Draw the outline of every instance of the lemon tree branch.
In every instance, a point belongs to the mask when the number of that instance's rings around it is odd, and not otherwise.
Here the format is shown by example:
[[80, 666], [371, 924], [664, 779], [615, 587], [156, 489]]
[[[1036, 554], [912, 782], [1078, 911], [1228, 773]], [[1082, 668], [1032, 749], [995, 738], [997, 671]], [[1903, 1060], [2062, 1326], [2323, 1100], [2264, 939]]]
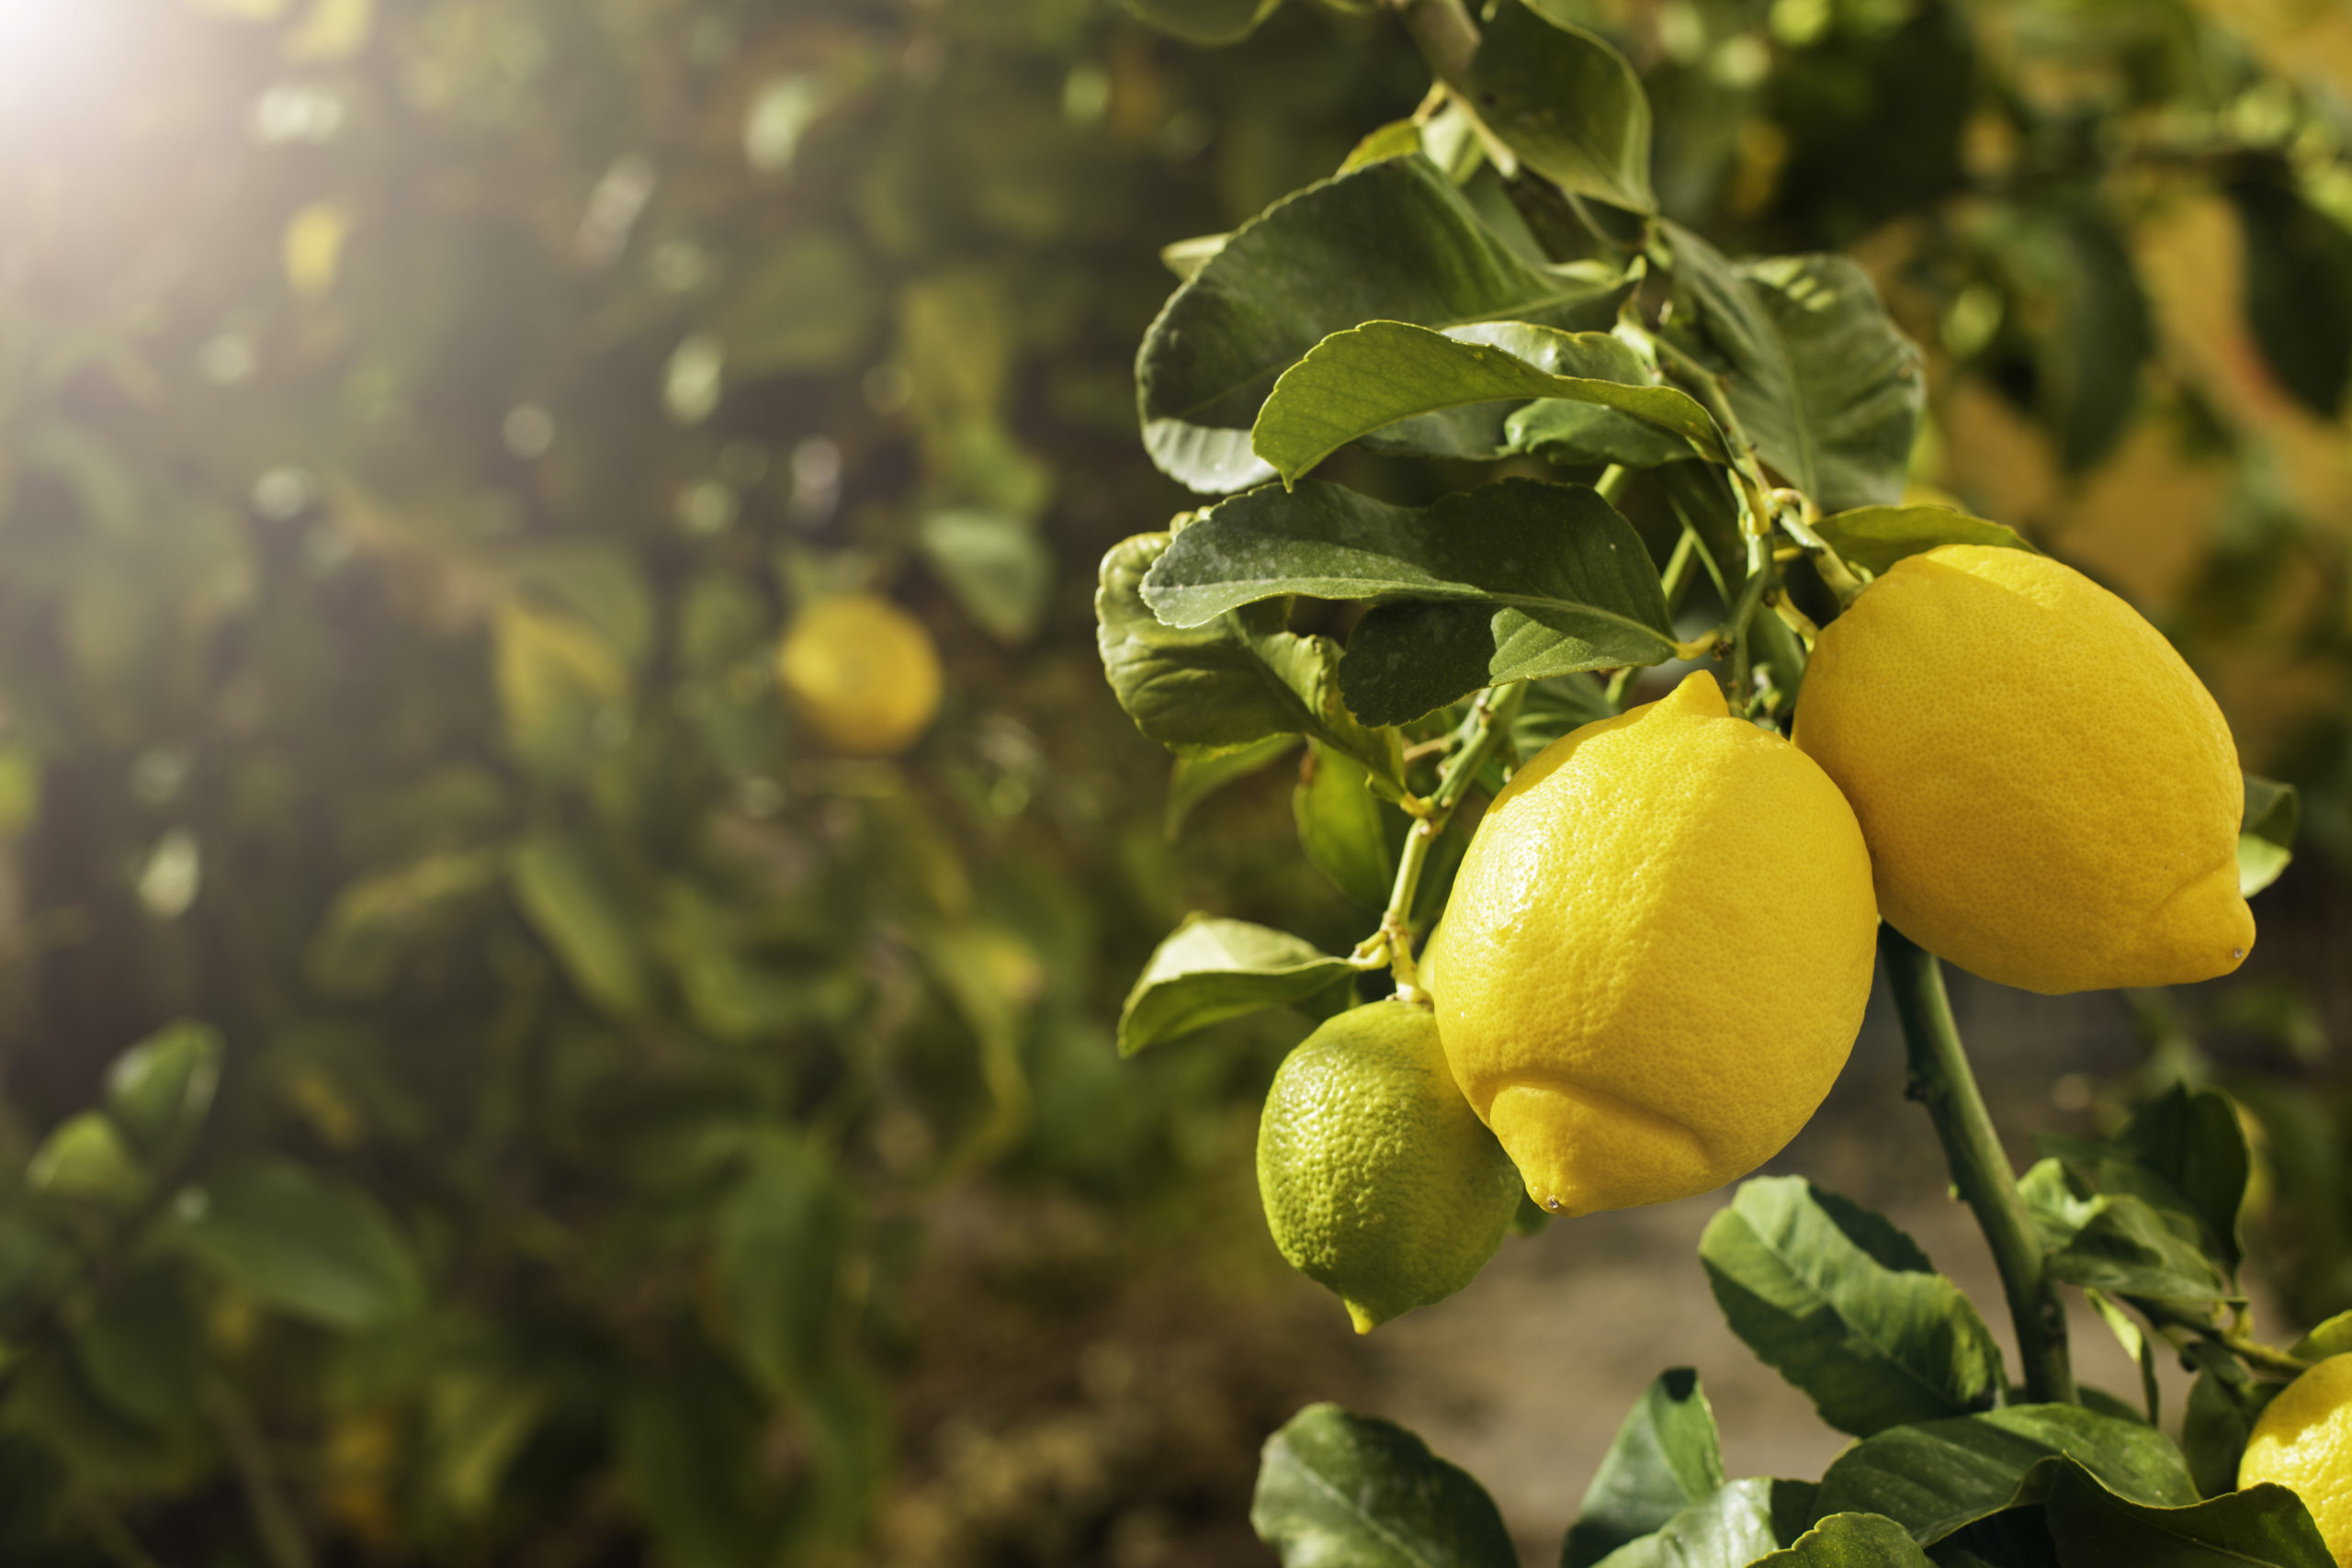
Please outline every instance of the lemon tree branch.
[[1352, 959], [1360, 967], [1374, 968], [1385, 958], [1396, 980], [1399, 999], [1424, 1003], [1428, 998], [1419, 987], [1409, 916], [1430, 851], [1481, 770], [1500, 747], [1526, 694], [1523, 682], [1480, 692], [1456, 737], [1461, 744], [1442, 770], [1437, 789], [1420, 805], [1405, 842], [1392, 892], [1378, 931], [1357, 948]]
[[1974, 1213], [2002, 1280], [2019, 1348], [2026, 1396], [2034, 1402], [2076, 1402], [2064, 1314], [2041, 1244], [1978, 1087], [1952, 1016], [1939, 961], [1887, 924], [1880, 928], [1880, 950], [1888, 973], [1907, 1047], [1909, 1082], [1905, 1093], [1927, 1108], [1944, 1148], [1955, 1189]]

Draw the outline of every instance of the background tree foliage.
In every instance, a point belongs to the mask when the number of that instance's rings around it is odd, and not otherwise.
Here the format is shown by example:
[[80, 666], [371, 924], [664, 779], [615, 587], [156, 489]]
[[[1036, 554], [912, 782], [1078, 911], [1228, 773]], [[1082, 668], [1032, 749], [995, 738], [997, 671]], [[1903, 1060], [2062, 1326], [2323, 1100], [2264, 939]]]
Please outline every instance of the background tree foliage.
[[[1165, 770], [1103, 689], [1088, 606], [1097, 557], [1189, 502], [1137, 452], [1132, 357], [1170, 282], [1159, 246], [1232, 229], [1415, 107], [1428, 77], [1390, 17], [1330, 6], [1101, 0], [92, 0], [9, 13], [0, 74], [0, 986], [8, 1179], [0, 1216], [0, 1539], [11, 1562], [660, 1561], [702, 1568], [854, 1547], [891, 1470], [891, 1381], [925, 1326], [910, 1303], [940, 1202], [978, 1182], [1134, 1202], [1230, 1157], [1228, 1109], [1262, 1087], [1264, 1055], [1170, 1051], [1119, 1067], [1112, 1019], [1150, 942], [1199, 905], [1349, 942], [1363, 867], [1314, 854], [1335, 886], [1299, 886], [1246, 813], [1168, 846], [1182, 813], [1288, 746]], [[1928, 354], [1934, 420], [1914, 473], [2133, 592], [2206, 667], [2259, 769], [2301, 783], [2322, 842], [2352, 849], [2343, 401], [2352, 353], [2350, 43], [2329, 15], [2131, 0], [1795, 0], [1553, 5], [1624, 48], [1657, 108], [1652, 185], [1664, 213], [1742, 250], [1849, 249]], [[861, 584], [917, 608], [949, 652], [942, 723], [901, 762], [845, 762], [796, 733], [772, 686], [773, 645], [797, 604]], [[2245, 1084], [2280, 1178], [2276, 1268], [2307, 1316], [2352, 1303], [2352, 1190], [2327, 1100], [2268, 1078]], [[2158, 1077], [2203, 1073], [2202, 1032], [2313, 1041], [2307, 1006], [2245, 987], [2201, 1018], [2143, 998]], [[1444, 473], [1345, 457], [1400, 503], [1431, 500]]]

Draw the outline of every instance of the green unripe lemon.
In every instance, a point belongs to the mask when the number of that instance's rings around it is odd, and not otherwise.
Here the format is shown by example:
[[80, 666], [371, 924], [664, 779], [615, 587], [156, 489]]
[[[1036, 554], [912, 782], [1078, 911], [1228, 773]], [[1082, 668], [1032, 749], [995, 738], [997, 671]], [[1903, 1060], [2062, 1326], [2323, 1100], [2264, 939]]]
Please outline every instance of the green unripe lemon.
[[1258, 1136], [1256, 1171], [1272, 1235], [1288, 1262], [1340, 1296], [1359, 1333], [1464, 1288], [1498, 1248], [1516, 1213], [1521, 1182], [1508, 1156], [1465, 1101], [1448, 1067], [1430, 1010], [1391, 999], [1358, 1007], [1324, 1023], [1285, 1058], [1270, 1090]]

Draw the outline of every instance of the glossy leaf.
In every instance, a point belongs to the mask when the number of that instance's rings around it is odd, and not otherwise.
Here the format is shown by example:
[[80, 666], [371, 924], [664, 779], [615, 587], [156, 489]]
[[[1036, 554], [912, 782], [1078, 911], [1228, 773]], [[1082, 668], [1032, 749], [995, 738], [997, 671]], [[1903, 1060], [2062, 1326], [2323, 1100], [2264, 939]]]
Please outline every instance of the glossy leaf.
[[1331, 1404], [1309, 1405], [1273, 1435], [1265, 1446], [1250, 1514], [1251, 1525], [1288, 1568], [1517, 1568], [1518, 1555], [1492, 1500], [1471, 1476], [1432, 1454], [1418, 1437], [1386, 1421], [1353, 1415]]
[[2190, 1352], [2202, 1365], [2186, 1404], [2180, 1442], [2194, 1481], [2204, 1496], [2212, 1497], [2234, 1491], [2243, 1453], [2253, 1428], [2266, 1406], [2283, 1388], [2284, 1384], [2255, 1382], [2236, 1359], [2217, 1348], [2208, 1350], [2201, 1347]]
[[1451, 181], [1426, 158], [1411, 154], [1370, 164], [1285, 198], [1238, 231], [1175, 292], [1148, 333], [1136, 369], [1146, 446], [1163, 471], [1201, 491], [1227, 491], [1272, 477], [1250, 446], [1250, 430], [1277, 378], [1326, 336], [1368, 321], [1399, 321], [1438, 329], [1487, 321], [1517, 320], [1571, 329], [1606, 328], [1627, 287], [1606, 267], [1543, 267], [1520, 256], [1487, 228]]
[[2239, 1235], [2240, 1216], [2252, 1168], [2251, 1155], [2235, 1105], [2223, 1092], [2210, 1089], [2193, 1090], [2177, 1083], [2137, 1111], [2115, 1142], [2138, 1168], [2159, 1179], [2201, 1224], [2203, 1243], [2225, 1271], [2233, 1275], [2244, 1256]]
[[1232, 750], [1194, 757], [1179, 756], [1171, 766], [1163, 828], [1169, 840], [1177, 839], [1192, 814], [1204, 801], [1229, 784], [1260, 773], [1291, 754], [1299, 745], [1298, 736], [1273, 735]]
[[1625, 1543], [1660, 1529], [1683, 1509], [1713, 1495], [1725, 1481], [1713, 1416], [1694, 1370], [1676, 1368], [1659, 1375], [1629, 1413], [1584, 1495], [1576, 1522], [1566, 1536], [1561, 1556], [1562, 1568], [1589, 1568]]
[[1310, 735], [1352, 756], [1388, 788], [1402, 788], [1401, 748], [1395, 735], [1362, 725], [1340, 701], [1337, 671], [1342, 650], [1328, 637], [1293, 636], [1283, 627], [1284, 609], [1279, 603], [1204, 620], [1189, 627], [1172, 627], [1159, 619], [1142, 597], [1148, 573], [1169, 547], [1170, 535], [1139, 535], [1115, 547], [1104, 557], [1096, 600], [1098, 643], [1110, 685], [1142, 733], [1183, 756], [1207, 756], [1241, 748], [1277, 735]]
[[1905, 558], [1946, 545], [1965, 544], [2032, 551], [2033, 547], [2008, 526], [1943, 507], [1929, 505], [1891, 505], [1857, 508], [1824, 516], [1813, 525], [1817, 535], [1847, 561], [1874, 573], [1882, 573]]
[[1347, 986], [1354, 972], [1348, 964], [1288, 933], [1243, 921], [1193, 914], [1159, 945], [1125, 1000], [1118, 1025], [1118, 1046], [1123, 1056], [1238, 1016], [1273, 1007], [1305, 1003]]
[[34, 1190], [119, 1212], [130, 1210], [148, 1193], [150, 1173], [130, 1148], [116, 1122], [99, 1111], [83, 1111], [67, 1118], [52, 1129], [35, 1150], [26, 1168], [25, 1181]]
[[1957, 1415], [1991, 1404], [2004, 1384], [2000, 1352], [1984, 1324], [1955, 1284], [1939, 1275], [1912, 1240], [1883, 1217], [1795, 1177], [1748, 1180], [1709, 1224], [1701, 1242], [1701, 1258], [1729, 1325], [1763, 1359], [1810, 1397], [1826, 1423], [1863, 1438], [1906, 1422]]
[[354, 1331], [377, 1326], [416, 1309], [424, 1298], [420, 1270], [407, 1245], [372, 1198], [354, 1188], [322, 1179], [289, 1162], [264, 1161], [236, 1166], [200, 1188], [192, 1188], [175, 1203], [173, 1243], [232, 1285], [270, 1305], [329, 1327]]
[[1691, 457], [1690, 443], [1665, 429], [1601, 404], [1547, 398], [1522, 405], [1506, 418], [1502, 438], [1508, 451], [1530, 453], [1559, 465], [1613, 464], [1630, 468], [1652, 468]]
[[1282, 594], [1372, 600], [1377, 606], [1354, 629], [1338, 675], [1347, 708], [1370, 724], [1403, 724], [1487, 684], [1668, 660], [1674, 647], [1655, 567], [1632, 526], [1589, 489], [1510, 479], [1444, 497], [1428, 509], [1395, 507], [1338, 486], [1307, 480], [1293, 494], [1266, 489], [1221, 503], [1183, 532], [1145, 581], [1143, 594], [1164, 619], [1193, 625], [1238, 605]]
[[1741, 1568], [1776, 1551], [1782, 1543], [1776, 1530], [1775, 1481], [1751, 1478], [1731, 1483], [1681, 1509], [1654, 1533], [1632, 1540], [1599, 1561], [1599, 1568]]
[[1465, 405], [1552, 398], [1607, 407], [1645, 422], [1682, 440], [1688, 455], [1725, 461], [1720, 436], [1705, 410], [1685, 391], [1657, 385], [1637, 355], [1606, 333], [1568, 333], [1515, 322], [1487, 323], [1442, 333], [1397, 321], [1375, 321], [1330, 335], [1283, 375], [1260, 412], [1252, 433], [1253, 449], [1289, 484], [1340, 446], [1408, 418]]
[[2308, 1360], [2316, 1360], [2341, 1354], [2352, 1353], [2352, 1310], [2324, 1320], [2292, 1348], [2292, 1354]]
[[1471, 87], [1481, 119], [1529, 166], [1568, 191], [1642, 212], [1657, 210], [1650, 177], [1652, 116], [1640, 79], [1625, 58], [1600, 37], [1540, 13], [1517, 0], [1502, 0], [1487, 21], [1471, 67]]
[[2044, 1506], [2047, 1527], [2064, 1562], [2096, 1568], [2335, 1568], [2335, 1561], [2303, 1502], [2285, 1487], [2267, 1483], [2185, 1506], [2154, 1506], [2116, 1495], [2078, 1464], [2056, 1466]]
[[1895, 502], [1900, 496], [1927, 390], [1918, 352], [1896, 328], [1860, 265], [1841, 256], [1801, 255], [1732, 262], [1685, 229], [1667, 224], [1678, 307], [1690, 318], [1696, 333], [1690, 349], [1727, 377], [1729, 403], [1765, 461], [1828, 513]]
[[1825, 1517], [1786, 1549], [1757, 1560], [1754, 1568], [1928, 1568], [1929, 1557], [1900, 1525], [1882, 1515], [1849, 1512]]
[[2138, 1198], [2100, 1196], [2093, 1200], [2093, 1212], [2067, 1243], [2051, 1255], [2048, 1270], [2055, 1280], [2129, 1296], [2188, 1304], [2217, 1303], [2239, 1298], [2237, 1292], [2192, 1239], [2166, 1221], [2163, 1213]]
[[2177, 1450], [2162, 1434], [2143, 1424], [2065, 1404], [2030, 1404], [1890, 1428], [1849, 1449], [1825, 1472], [1815, 1507], [1822, 1517], [1839, 1512], [1878, 1512], [1897, 1520], [1921, 1545], [1933, 1545], [1964, 1526], [2014, 1506], [2041, 1501], [2060, 1456], [2069, 1456], [2115, 1492], [2132, 1501], [2168, 1508], [2196, 1502], [2196, 1491]]
[[2290, 862], [2301, 813], [2300, 794], [2294, 785], [2247, 774], [2244, 778], [2245, 804], [2237, 850], [2241, 895], [2249, 897], [2275, 882]]

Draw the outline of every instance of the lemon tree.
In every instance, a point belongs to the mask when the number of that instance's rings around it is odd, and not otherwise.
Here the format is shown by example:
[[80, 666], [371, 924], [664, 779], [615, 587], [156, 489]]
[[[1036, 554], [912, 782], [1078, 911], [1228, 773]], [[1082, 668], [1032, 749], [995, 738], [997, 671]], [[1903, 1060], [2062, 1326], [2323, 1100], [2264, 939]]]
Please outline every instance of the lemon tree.
[[[2266, 1343], [2248, 1325], [2241, 1221], [2252, 1164], [2239, 1109], [2219, 1089], [2174, 1086], [2104, 1140], [2058, 1139], [2021, 1175], [2001, 1147], [1945, 997], [1942, 963], [2037, 992], [2186, 986], [2232, 972], [2256, 941], [2249, 903], [2286, 856], [2285, 787], [2245, 773], [2222, 709], [2174, 645], [2126, 602], [2007, 526], [1917, 493], [1927, 361], [1859, 264], [1832, 254], [1732, 254], [1673, 218], [1644, 80], [1572, 6], [1411, 0], [1397, 14], [1435, 80], [1415, 115], [1371, 130], [1336, 170], [1229, 232], [1170, 248], [1181, 282], [1145, 336], [1136, 367], [1142, 445], [1200, 502], [1105, 556], [1095, 606], [1107, 680], [1140, 731], [1176, 752], [1178, 788], [1236, 776], [1306, 741], [1297, 819], [1305, 856], [1366, 908], [1366, 935], [1341, 953], [1269, 927], [1198, 915], [1164, 943], [1127, 999], [1121, 1044], [1137, 1053], [1254, 1010], [1287, 1007], [1327, 1020], [1284, 1064], [1266, 1105], [1258, 1161], [1267, 1221], [1285, 1258], [1339, 1295], [1360, 1329], [1472, 1282], [1498, 1235], [1464, 1111], [1488, 1129], [1528, 1194], [1528, 1223], [1713, 1191], [1749, 1175], [1805, 1124], [1843, 1066], [1877, 975], [1893, 996], [1920, 1101], [1997, 1266], [2019, 1359], [2011, 1367], [1976, 1305], [1885, 1217], [1797, 1176], [1746, 1180], [1706, 1228], [1701, 1261], [1732, 1329], [1854, 1441], [1817, 1482], [1730, 1478], [1694, 1371], [1669, 1368], [1629, 1417], [1562, 1550], [1562, 1563], [2256, 1563], [2310, 1568], [2342, 1560], [2341, 1320], [2297, 1346]], [[1476, 1482], [1387, 1422], [1315, 1405], [1268, 1441], [1252, 1522], [1290, 1564], [1512, 1562], [1494, 1506]], [[2136, 1403], [2076, 1382], [2062, 1304], [2082, 1290], [2147, 1374]], [[2163, 1433], [2152, 1368], [2160, 1347], [2201, 1371], [2179, 1441]], [[2084, 460], [2115, 440], [2117, 413], [2080, 387], [2059, 428]], [[1163, 24], [1227, 40], [1255, 20], [1170, 5]], [[1412, 1038], [1433, 1038], [1449, 1073], [1405, 1066]]]

